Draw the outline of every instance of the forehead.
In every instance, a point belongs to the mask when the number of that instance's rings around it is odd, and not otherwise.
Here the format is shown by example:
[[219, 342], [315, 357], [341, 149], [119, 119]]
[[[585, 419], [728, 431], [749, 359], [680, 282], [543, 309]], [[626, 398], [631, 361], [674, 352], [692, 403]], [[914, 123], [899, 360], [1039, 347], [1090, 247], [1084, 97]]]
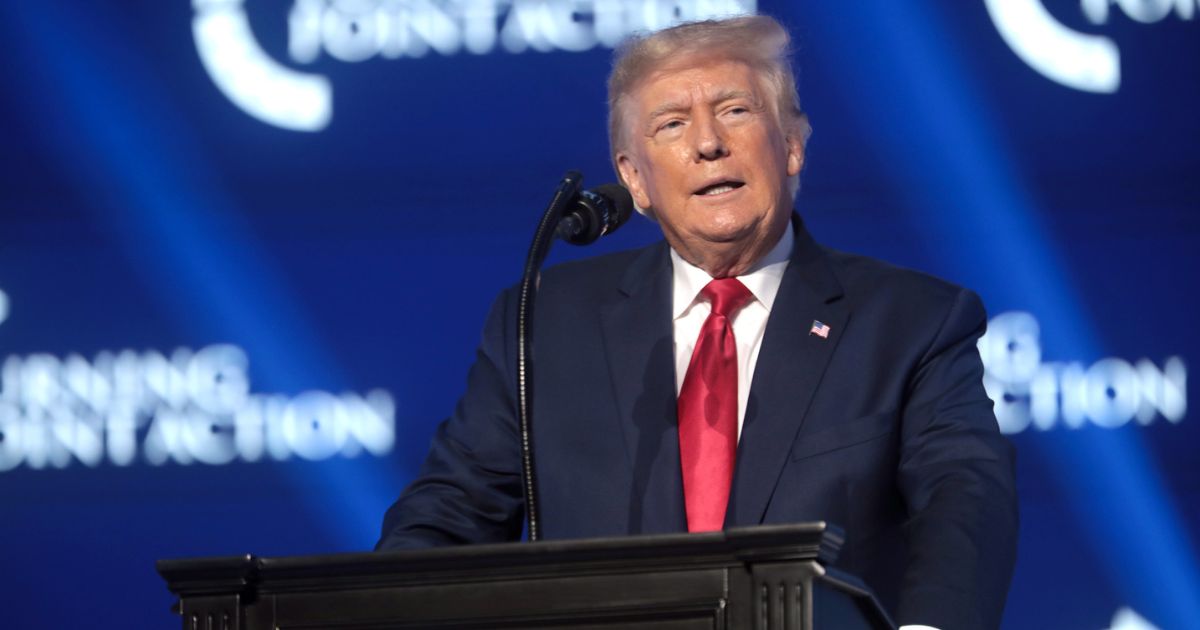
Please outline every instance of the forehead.
[[639, 116], [647, 116], [666, 107], [689, 107], [693, 105], [726, 98], [732, 95], [744, 95], [761, 101], [763, 87], [756, 71], [746, 63], [737, 60], [721, 59], [713, 60], [695, 59], [667, 66], [652, 73], [636, 85], [629, 95], [632, 108]]

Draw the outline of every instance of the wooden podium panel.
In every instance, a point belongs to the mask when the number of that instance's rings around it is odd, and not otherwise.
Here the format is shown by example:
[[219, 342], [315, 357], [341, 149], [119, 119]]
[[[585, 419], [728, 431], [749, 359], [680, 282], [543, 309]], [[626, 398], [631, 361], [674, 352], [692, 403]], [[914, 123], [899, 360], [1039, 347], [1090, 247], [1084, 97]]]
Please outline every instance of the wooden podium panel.
[[158, 561], [158, 569], [180, 601], [176, 604], [186, 630], [331, 630], [536, 628], [689, 630], [700, 629], [809, 630], [815, 628], [882, 630], [894, 627], [873, 596], [857, 579], [828, 568], [843, 541], [838, 530], [823, 523], [729, 529], [722, 532], [468, 546], [409, 551], [280, 558], [237, 557]]

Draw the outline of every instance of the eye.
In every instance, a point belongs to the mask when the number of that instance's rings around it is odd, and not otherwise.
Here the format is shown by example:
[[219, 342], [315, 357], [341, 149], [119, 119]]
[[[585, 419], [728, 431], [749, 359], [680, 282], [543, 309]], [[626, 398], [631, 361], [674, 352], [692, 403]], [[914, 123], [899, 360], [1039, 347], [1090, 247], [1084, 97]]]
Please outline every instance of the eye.
[[676, 118], [667, 120], [658, 125], [654, 131], [655, 135], [660, 135], [667, 138], [673, 138], [677, 137], [685, 125], [685, 121], [681, 119]]

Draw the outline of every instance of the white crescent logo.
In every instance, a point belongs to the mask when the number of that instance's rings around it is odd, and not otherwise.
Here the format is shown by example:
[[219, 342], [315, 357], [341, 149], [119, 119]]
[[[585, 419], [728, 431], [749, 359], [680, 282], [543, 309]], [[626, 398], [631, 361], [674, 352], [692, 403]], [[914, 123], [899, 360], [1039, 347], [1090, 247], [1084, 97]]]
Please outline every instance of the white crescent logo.
[[0, 289], [0, 325], [7, 319], [9, 311], [9, 301], [7, 295]]
[[263, 122], [286, 129], [301, 131], [319, 131], [328, 125], [332, 117], [332, 88], [328, 79], [320, 75], [295, 71], [280, 64], [267, 55], [255, 38], [243, 7], [243, 0], [192, 0], [196, 12], [193, 22], [193, 35], [200, 58], [209, 75], [223, 93], [241, 109]]
[[[1061, 84], [1078, 90], [1099, 93], [1112, 93], [1118, 90], [1121, 80], [1120, 54], [1116, 44], [1108, 37], [1080, 33], [1065, 26], [1049, 13], [1040, 0], [985, 0], [986, 7], [997, 30], [1016, 55], [1041, 74]], [[1166, 19], [1173, 11], [1181, 20], [1193, 20], [1199, 0], [1079, 0], [1081, 12], [1091, 23], [1099, 25], [1107, 23], [1112, 5], [1118, 6], [1130, 19], [1143, 24], [1152, 24]]]
[[1039, 73], [1061, 84], [1078, 90], [1101, 93], [1116, 92], [1120, 84], [1120, 62], [1118, 47], [1109, 38], [1076, 32], [1059, 23], [1038, 0], [985, 0], [986, 7], [997, 29], [1004, 40], [1019, 57]]

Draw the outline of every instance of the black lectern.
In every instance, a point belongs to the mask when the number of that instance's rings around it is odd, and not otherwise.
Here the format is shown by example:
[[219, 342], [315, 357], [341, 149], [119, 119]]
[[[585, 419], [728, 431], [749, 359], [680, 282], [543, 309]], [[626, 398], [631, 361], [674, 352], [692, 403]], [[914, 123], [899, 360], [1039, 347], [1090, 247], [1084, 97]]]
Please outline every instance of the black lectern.
[[839, 530], [823, 523], [731, 529], [721, 532], [467, 546], [413, 551], [282, 558], [235, 557], [158, 561], [158, 570], [179, 599], [176, 605], [185, 629], [238, 630], [444, 628], [700, 629], [881, 630], [895, 628], [870, 591], [857, 579], [827, 567], [843, 542]]

